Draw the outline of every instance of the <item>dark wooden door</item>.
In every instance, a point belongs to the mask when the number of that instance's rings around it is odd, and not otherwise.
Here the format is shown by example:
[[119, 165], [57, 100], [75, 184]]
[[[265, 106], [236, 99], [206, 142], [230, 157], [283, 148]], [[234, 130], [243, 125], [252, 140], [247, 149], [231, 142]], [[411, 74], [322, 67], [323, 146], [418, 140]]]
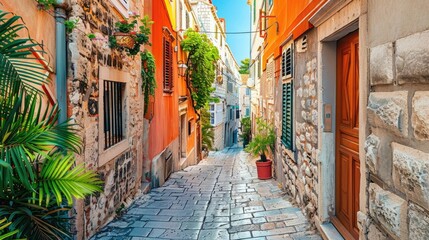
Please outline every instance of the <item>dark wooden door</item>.
[[337, 75], [336, 120], [336, 215], [332, 221], [346, 239], [358, 239], [357, 214], [359, 207], [360, 172], [359, 151], [359, 53], [359, 49], [358, 32], [356, 31], [339, 40], [337, 46]]

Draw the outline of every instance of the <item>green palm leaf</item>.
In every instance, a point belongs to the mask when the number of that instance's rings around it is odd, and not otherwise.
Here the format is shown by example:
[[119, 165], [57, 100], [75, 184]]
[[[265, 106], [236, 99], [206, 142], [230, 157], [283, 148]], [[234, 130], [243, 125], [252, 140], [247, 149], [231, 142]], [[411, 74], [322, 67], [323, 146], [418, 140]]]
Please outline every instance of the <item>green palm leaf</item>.
[[98, 178], [98, 176], [94, 173], [86, 170], [82, 164], [72, 168], [75, 162], [73, 153], [70, 153], [65, 156], [58, 151], [51, 156], [51, 158], [44, 161], [40, 175], [39, 184], [39, 204], [41, 204], [44, 198], [47, 204], [51, 196], [55, 196], [58, 205], [62, 203], [65, 198], [70, 205], [73, 202], [71, 197], [80, 198], [84, 198], [85, 196], [101, 190], [100, 186], [102, 183]]
[[19, 38], [17, 34], [25, 32], [26, 28], [20, 21], [20, 17], [0, 10], [0, 205], [0, 218], [6, 218], [12, 223], [8, 226], [8, 230], [13, 231], [18, 230], [17, 237], [28, 237], [34, 239], [70, 239], [70, 220], [66, 214], [69, 209], [59, 206], [66, 201], [68, 205], [73, 203], [73, 198], [82, 198], [97, 191], [101, 191], [101, 182], [94, 172], [86, 170], [83, 165], [75, 166], [74, 154], [81, 152], [81, 141], [76, 132], [76, 126], [67, 122], [57, 125], [59, 110], [57, 105], [47, 107], [44, 103], [43, 92], [39, 90], [41, 85], [49, 81], [45, 75], [45, 70], [33, 57], [31, 48], [38, 45], [29, 37]]

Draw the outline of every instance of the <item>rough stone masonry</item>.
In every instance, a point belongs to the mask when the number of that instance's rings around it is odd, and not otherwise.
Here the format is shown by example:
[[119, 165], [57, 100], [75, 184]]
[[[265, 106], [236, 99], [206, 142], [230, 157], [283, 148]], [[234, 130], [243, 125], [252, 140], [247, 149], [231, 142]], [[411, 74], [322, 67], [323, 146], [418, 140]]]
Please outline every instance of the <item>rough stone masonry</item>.
[[[124, 53], [111, 49], [108, 44], [108, 37], [112, 34], [114, 25], [120, 18], [109, 2], [100, 0], [71, 0], [69, 20], [78, 20], [76, 28], [69, 35], [69, 60], [70, 64], [68, 69], [69, 115], [79, 125], [81, 138], [84, 146], [82, 154], [77, 156], [78, 162], [84, 162], [88, 168], [97, 170], [105, 183], [103, 191], [99, 194], [87, 197], [84, 201], [78, 201], [75, 207], [76, 217], [77, 238], [82, 239], [92, 235], [115, 215], [115, 211], [135, 196], [139, 188], [141, 180], [141, 163], [136, 160], [142, 158], [137, 148], [142, 146], [143, 120], [143, 106], [142, 101], [143, 97], [140, 90], [140, 57], [131, 58]], [[101, 160], [100, 156], [105, 149], [100, 148], [100, 137], [101, 119], [103, 115], [100, 94], [103, 89], [101, 80], [120, 80], [125, 82], [124, 99], [125, 104], [124, 109], [125, 118], [123, 127], [127, 133], [124, 140], [127, 146], [122, 153], [109, 155]], [[109, 72], [104, 74], [109, 74], [110, 70], [118, 72], [130, 77], [126, 79], [100, 79], [101, 67]], [[130, 1], [130, 10], [134, 12], [141, 12], [142, 1]], [[95, 33], [95, 38], [91, 40], [87, 35]]]

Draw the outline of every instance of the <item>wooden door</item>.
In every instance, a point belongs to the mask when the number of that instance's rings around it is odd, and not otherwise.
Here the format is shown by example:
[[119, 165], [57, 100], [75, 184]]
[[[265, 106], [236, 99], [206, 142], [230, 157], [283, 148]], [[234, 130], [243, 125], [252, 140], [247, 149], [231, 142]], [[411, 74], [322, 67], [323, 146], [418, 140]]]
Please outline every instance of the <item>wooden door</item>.
[[359, 49], [358, 32], [356, 31], [339, 40], [337, 46], [337, 84], [336, 107], [336, 215], [332, 221], [346, 239], [358, 239], [357, 213], [359, 209], [360, 164], [359, 159], [359, 63]]

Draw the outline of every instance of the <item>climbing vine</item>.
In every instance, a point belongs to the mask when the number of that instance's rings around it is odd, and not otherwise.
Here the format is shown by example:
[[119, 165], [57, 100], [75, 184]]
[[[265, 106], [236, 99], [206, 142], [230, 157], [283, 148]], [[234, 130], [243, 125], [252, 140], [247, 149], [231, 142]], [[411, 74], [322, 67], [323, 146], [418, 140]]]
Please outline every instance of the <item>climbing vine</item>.
[[44, 9], [48, 9], [56, 3], [56, 0], [36, 0], [36, 1], [38, 4], [39, 8]]
[[148, 107], [149, 101], [149, 97], [154, 95], [155, 93], [156, 84], [155, 73], [155, 60], [153, 54], [146, 50], [140, 54], [141, 56], [142, 68], [141, 72], [142, 80], [142, 89], [144, 96], [144, 113], [146, 114]]
[[187, 65], [188, 67], [186, 80], [187, 88], [190, 89], [192, 102], [195, 110], [199, 110], [206, 106], [209, 102], [215, 100], [211, 97], [211, 93], [215, 90], [212, 86], [214, 82], [215, 78], [216, 62], [219, 58], [219, 53], [216, 47], [211, 42], [205, 34], [201, 34], [189, 28], [185, 33], [185, 39], [182, 41], [181, 46], [184, 51], [188, 53]]

